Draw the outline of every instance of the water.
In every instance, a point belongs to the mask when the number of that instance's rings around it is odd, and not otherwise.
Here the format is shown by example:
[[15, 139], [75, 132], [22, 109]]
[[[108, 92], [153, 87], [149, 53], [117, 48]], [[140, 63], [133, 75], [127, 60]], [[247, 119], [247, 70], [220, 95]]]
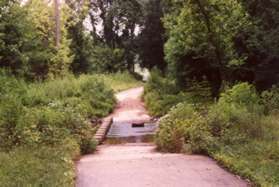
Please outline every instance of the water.
[[107, 142], [112, 143], [137, 143], [148, 142], [153, 141], [153, 136], [155, 133], [158, 125], [156, 123], [152, 122], [145, 123], [144, 127], [132, 127], [132, 123], [114, 122], [111, 127], [106, 137], [107, 137]]

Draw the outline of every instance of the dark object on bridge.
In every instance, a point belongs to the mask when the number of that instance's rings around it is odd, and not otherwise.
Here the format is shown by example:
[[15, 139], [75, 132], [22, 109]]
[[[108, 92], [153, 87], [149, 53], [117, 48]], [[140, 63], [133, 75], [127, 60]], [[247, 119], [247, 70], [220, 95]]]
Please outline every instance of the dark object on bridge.
[[145, 124], [143, 123], [132, 123], [132, 128], [141, 128], [145, 127]]

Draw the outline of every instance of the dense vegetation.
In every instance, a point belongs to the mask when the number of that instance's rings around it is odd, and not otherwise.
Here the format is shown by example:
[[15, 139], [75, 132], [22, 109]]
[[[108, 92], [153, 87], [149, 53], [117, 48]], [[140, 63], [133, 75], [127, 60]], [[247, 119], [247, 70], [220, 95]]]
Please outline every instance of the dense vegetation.
[[[176, 94], [170, 92], [176, 88], [163, 78], [154, 73], [146, 87], [151, 90], [145, 94], [146, 103], [152, 113], [160, 115], [167, 114], [161, 118], [159, 122], [159, 129], [156, 135], [155, 140], [160, 151], [204, 154], [209, 155], [234, 172], [239, 174], [244, 177], [249, 179], [254, 183], [261, 186], [275, 186], [279, 184], [278, 178], [279, 168], [278, 161], [279, 141], [278, 106], [279, 90], [275, 87], [261, 94], [257, 93], [253, 85], [246, 83], [237, 84], [231, 88], [227, 88], [216, 102], [207, 100], [208, 96], [201, 94], [197, 95], [197, 93], [206, 93], [205, 89], [201, 91], [196, 83], [196, 87]], [[151, 87], [154, 85], [160, 85], [160, 89]], [[209, 90], [206, 92], [210, 94]]]
[[171, 152], [181, 152], [205, 154], [214, 158], [232, 171], [250, 179], [253, 183], [262, 186], [279, 186], [278, 175], [279, 171], [278, 158], [279, 145], [278, 122], [278, 105], [279, 101], [278, 82], [278, 55], [277, 38], [270, 35], [278, 31], [278, 1], [256, 1], [234, 0], [223, 1], [209, 0], [183, 0], [179, 1], [165, 0], [163, 4], [164, 15], [162, 19], [164, 24], [166, 38], [164, 46], [165, 59], [168, 65], [162, 73], [154, 72], [146, 86], [144, 98], [150, 113], [157, 116], [163, 116], [159, 122], [159, 129], [156, 136], [156, 144], [160, 150]]
[[76, 78], [71, 76], [53, 81], [49, 81], [42, 83], [27, 83], [23, 81], [1, 73], [0, 81], [2, 86], [0, 92], [0, 143], [1, 157], [0, 172], [1, 184], [5, 186], [17, 186], [23, 184], [50, 186], [66, 186], [72, 184], [74, 175], [72, 159], [77, 157], [80, 153], [85, 154], [94, 151], [96, 144], [93, 138], [96, 128], [98, 124], [91, 124], [96, 119], [106, 115], [112, 111], [115, 101], [112, 90], [108, 87], [99, 78], [92, 76], [83, 76]]
[[141, 84], [133, 78], [141, 78], [135, 71], [135, 67], [139, 65], [154, 71], [146, 86], [144, 98], [151, 115], [162, 117], [156, 140], [158, 147], [165, 151], [202, 153], [210, 155], [234, 171], [262, 186], [278, 185], [278, 122], [279, 93], [278, 89], [279, 77], [279, 39], [277, 34], [279, 30], [279, 2], [275, 0], [131, 0], [66, 0], [62, 2], [39, 0], [0, 0], [0, 181], [3, 186], [33, 185], [38, 186], [72, 186], [74, 177], [73, 159], [81, 153], [91, 153], [95, 147], [93, 137], [98, 119], [106, 115], [113, 109], [115, 102], [113, 92], [133, 87]]
[[213, 96], [217, 96], [226, 82], [234, 84], [239, 81], [253, 83], [259, 91], [273, 87], [272, 85], [278, 83], [278, 56], [275, 38], [270, 35], [278, 30], [277, 17], [278, 3], [274, 1], [267, 3], [259, 1], [230, 0], [226, 1], [204, 0], [197, 0], [175, 1], [169, 0], [164, 21], [167, 32], [168, 39], [165, 45], [165, 58], [169, 65], [169, 70], [180, 87], [185, 88], [190, 80], [202, 81], [206, 80], [210, 83]]
[[[130, 53], [125, 46], [117, 46], [108, 40], [109, 36], [96, 36], [97, 32], [87, 32], [87, 28], [83, 24], [84, 20], [95, 10], [92, 4], [87, 1], [66, 1], [60, 5], [58, 1], [49, 2], [40, 0], [18, 1], [0, 0], [0, 137], [0, 180], [2, 186], [73, 186], [75, 175], [73, 160], [81, 154], [93, 153], [96, 143], [93, 138], [100, 119], [111, 112], [115, 104], [114, 92], [130, 88], [141, 84], [128, 72], [127, 64]], [[114, 6], [125, 6], [120, 1]], [[131, 15], [131, 13], [123, 16], [123, 18]], [[114, 74], [107, 74], [112, 72], [119, 72]]]

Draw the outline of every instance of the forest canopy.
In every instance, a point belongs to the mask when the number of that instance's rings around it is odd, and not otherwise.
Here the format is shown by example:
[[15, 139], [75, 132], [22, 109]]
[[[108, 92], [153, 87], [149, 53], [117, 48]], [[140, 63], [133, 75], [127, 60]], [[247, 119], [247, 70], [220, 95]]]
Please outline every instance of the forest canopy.
[[20, 77], [30, 80], [46, 79], [62, 76], [70, 72], [76, 74], [98, 72], [134, 71], [135, 63], [150, 69], [159, 68], [164, 74], [173, 78], [182, 89], [188, 87], [192, 80], [200, 82], [205, 80], [210, 83], [213, 96], [217, 96], [224, 83], [247, 82], [254, 84], [258, 90], [264, 90], [279, 82], [278, 66], [279, 50], [277, 33], [279, 25], [278, 21], [279, 3], [273, 0], [263, 1], [230, 0], [226, 1], [206, 0], [133, 0], [128, 1], [118, 0], [82, 0], [78, 1], [66, 0], [59, 3], [41, 0], [16, 1], [1, 0], [0, 7], [0, 67]]

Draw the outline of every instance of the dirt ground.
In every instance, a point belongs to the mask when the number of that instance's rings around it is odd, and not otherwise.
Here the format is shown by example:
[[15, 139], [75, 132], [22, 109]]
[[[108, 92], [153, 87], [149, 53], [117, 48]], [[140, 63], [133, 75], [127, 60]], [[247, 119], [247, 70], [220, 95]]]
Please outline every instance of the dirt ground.
[[[172, 154], [163, 154], [155, 151], [155, 145], [151, 144], [137, 143], [132, 144], [110, 145], [103, 145], [98, 147], [97, 153], [83, 157], [77, 164], [77, 178], [76, 187], [146, 187], [208, 187], [243, 187], [248, 185], [245, 181], [219, 167], [216, 162], [209, 158], [204, 156], [194, 155]], [[145, 109], [140, 97], [143, 92], [143, 87], [127, 90], [118, 94], [117, 93], [118, 105], [113, 115], [114, 122], [121, 123], [124, 125], [135, 122], [146, 122], [150, 120], [150, 117]]]

